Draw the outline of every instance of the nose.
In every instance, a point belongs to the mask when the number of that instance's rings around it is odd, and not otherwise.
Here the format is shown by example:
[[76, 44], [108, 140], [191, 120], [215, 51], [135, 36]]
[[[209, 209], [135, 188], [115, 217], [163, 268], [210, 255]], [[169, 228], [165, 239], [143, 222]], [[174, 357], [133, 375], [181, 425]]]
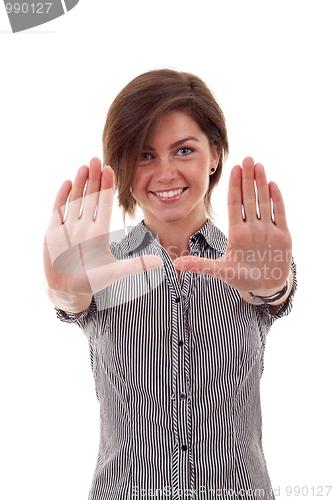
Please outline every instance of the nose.
[[156, 166], [155, 174], [156, 180], [163, 184], [167, 184], [166, 185], [170, 183], [177, 177], [178, 173], [177, 169], [173, 162], [169, 160], [165, 160], [161, 159]]

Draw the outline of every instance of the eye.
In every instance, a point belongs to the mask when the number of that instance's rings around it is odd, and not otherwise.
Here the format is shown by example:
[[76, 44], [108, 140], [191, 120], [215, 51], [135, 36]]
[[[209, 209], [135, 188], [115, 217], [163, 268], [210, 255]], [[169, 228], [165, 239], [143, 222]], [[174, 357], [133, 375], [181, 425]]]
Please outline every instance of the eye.
[[152, 155], [148, 153], [142, 153], [140, 158], [140, 162], [144, 162], [150, 160], [152, 157]]
[[184, 147], [182, 148], [177, 151], [177, 155], [180, 156], [187, 156], [194, 152], [195, 151], [191, 148]]

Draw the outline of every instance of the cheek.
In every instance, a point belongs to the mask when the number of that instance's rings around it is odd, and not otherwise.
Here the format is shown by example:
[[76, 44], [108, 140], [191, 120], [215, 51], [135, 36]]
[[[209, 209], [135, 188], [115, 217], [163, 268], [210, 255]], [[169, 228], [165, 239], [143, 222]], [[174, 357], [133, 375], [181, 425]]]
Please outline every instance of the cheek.
[[137, 189], [141, 190], [145, 189], [146, 191], [148, 186], [149, 180], [149, 173], [146, 169], [144, 173], [141, 169], [139, 173], [138, 170], [134, 177], [133, 184], [133, 190]]
[[140, 191], [142, 182], [141, 181], [141, 176], [140, 178], [137, 174], [133, 179], [132, 188], [133, 193], [138, 193], [136, 192]]
[[139, 177], [138, 175], [134, 177], [132, 188], [132, 195], [135, 200], [139, 203], [139, 200], [143, 200], [148, 194], [148, 183], [141, 174]]

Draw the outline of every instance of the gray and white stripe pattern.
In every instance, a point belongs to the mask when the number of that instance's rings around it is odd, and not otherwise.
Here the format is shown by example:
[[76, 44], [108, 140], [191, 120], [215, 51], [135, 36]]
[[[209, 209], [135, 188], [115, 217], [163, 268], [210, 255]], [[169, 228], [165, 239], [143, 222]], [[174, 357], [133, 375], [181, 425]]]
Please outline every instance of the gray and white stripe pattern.
[[[79, 318], [58, 309], [57, 314], [62, 321], [79, 324], [89, 341], [91, 363], [100, 409], [100, 448], [88, 500], [113, 500], [139, 498], [235, 499], [274, 498], [263, 452], [261, 434], [260, 380], [263, 370], [263, 358], [267, 333], [274, 321], [290, 312], [296, 287], [296, 267], [292, 260], [294, 279], [292, 293], [275, 316], [270, 316], [267, 305], [247, 305], [238, 292], [220, 280], [201, 274], [181, 272], [179, 282], [171, 258], [142, 221], [119, 243], [110, 244], [111, 251], [119, 260], [146, 254], [160, 255], [164, 263], [163, 267], [117, 281], [94, 296], [91, 305]], [[227, 241], [219, 229], [208, 218], [205, 225], [189, 239], [191, 255], [217, 259], [225, 252]]]

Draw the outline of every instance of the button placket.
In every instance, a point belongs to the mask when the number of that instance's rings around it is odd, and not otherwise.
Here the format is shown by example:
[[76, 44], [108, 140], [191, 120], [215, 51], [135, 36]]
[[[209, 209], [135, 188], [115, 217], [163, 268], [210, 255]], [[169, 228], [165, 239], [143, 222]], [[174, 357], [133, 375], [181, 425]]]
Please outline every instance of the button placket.
[[176, 473], [174, 486], [178, 486], [184, 489], [188, 488], [193, 482], [193, 460], [191, 448], [192, 433], [191, 426], [191, 405], [189, 367], [188, 338], [188, 317], [189, 297], [188, 299], [189, 288], [192, 278], [192, 273], [186, 272], [182, 272], [179, 281], [177, 278], [176, 273], [169, 255], [165, 251], [162, 246], [162, 251], [165, 255], [166, 262], [165, 267], [166, 275], [166, 279], [169, 285], [172, 299], [171, 307], [172, 311], [172, 327], [173, 361], [173, 428], [177, 443], [178, 452], [173, 455], [173, 469]]
[[179, 360], [179, 420], [181, 428], [179, 430], [179, 446], [180, 444], [179, 470], [186, 471], [186, 475], [183, 474], [182, 482], [184, 487], [189, 487], [193, 482], [194, 473], [193, 466], [193, 460], [191, 446], [192, 437], [191, 390], [189, 352], [188, 317], [188, 313], [190, 301], [189, 293], [191, 283], [194, 275], [190, 272], [185, 272], [182, 274], [181, 287], [181, 301], [180, 299], [181, 308], [179, 320], [179, 326], [181, 323], [182, 338], [179, 338], [178, 344]]

